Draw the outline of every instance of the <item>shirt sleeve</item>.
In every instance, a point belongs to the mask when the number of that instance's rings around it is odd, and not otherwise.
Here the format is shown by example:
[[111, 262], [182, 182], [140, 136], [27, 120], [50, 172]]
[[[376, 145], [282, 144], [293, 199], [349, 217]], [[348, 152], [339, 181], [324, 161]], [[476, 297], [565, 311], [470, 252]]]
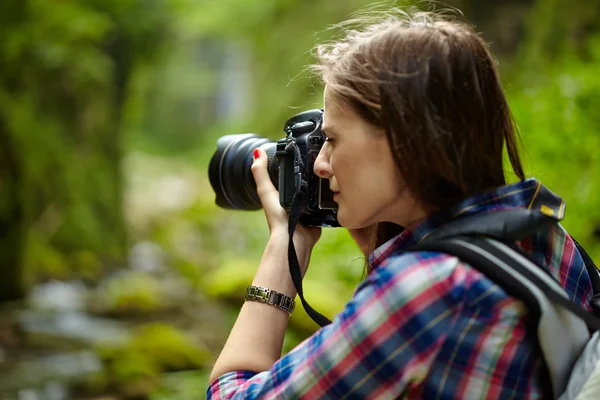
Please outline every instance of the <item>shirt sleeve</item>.
[[322, 328], [274, 364], [271, 369], [257, 374], [241, 371], [228, 372], [209, 385], [207, 399], [316, 399], [339, 399], [344, 398], [387, 399], [400, 397], [411, 385], [418, 385], [427, 375], [430, 366], [452, 326], [462, 304], [461, 277], [456, 274], [458, 259], [444, 255], [424, 252], [392, 257], [373, 271], [358, 287], [352, 299], [328, 326]]

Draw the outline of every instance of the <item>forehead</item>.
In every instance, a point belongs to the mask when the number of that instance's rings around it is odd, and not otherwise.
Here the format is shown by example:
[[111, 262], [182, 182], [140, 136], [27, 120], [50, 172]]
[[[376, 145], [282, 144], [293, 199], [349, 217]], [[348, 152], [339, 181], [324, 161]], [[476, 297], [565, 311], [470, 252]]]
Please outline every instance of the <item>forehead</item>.
[[[344, 114], [348, 114], [346, 108], [343, 103], [337, 99], [337, 96], [326, 86], [324, 91], [324, 123], [327, 123], [327, 125], [330, 125], [334, 119], [336, 120], [344, 117]], [[329, 124], [325, 120], [329, 120]]]
[[334, 108], [338, 108], [340, 107], [340, 103], [336, 95], [331, 89], [329, 85], [326, 85], [324, 89], [324, 106], [326, 109], [328, 108], [332, 110], [332, 112]]
[[349, 104], [342, 100], [336, 93], [326, 86], [324, 92], [324, 103], [323, 130], [336, 133], [344, 132], [345, 133], [356, 130], [360, 130], [368, 133], [370, 137], [380, 137], [386, 140], [384, 128], [374, 125], [359, 115]]

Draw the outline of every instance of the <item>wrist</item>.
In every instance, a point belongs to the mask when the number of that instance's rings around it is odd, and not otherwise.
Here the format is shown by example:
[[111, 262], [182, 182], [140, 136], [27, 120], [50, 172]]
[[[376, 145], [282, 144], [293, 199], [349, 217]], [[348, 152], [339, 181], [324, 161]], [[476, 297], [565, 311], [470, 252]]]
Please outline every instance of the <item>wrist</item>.
[[[299, 225], [294, 233], [293, 242], [294, 240], [294, 246], [298, 256], [306, 254], [310, 255], [317, 241], [310, 239], [301, 229], [303, 228]], [[289, 235], [287, 226], [272, 230], [269, 239], [269, 243], [273, 243], [274, 245], [285, 246], [286, 252], [289, 245]]]
[[[278, 254], [282, 255], [282, 262], [278, 263], [277, 266], [286, 271], [287, 275], [289, 275], [289, 261], [288, 257], [289, 247], [289, 236], [286, 231], [285, 236], [281, 235], [275, 235], [270, 238], [267, 244], [263, 257], [269, 254], [273, 255]], [[303, 278], [306, 273], [314, 245], [305, 244], [302, 239], [295, 236], [294, 237], [294, 247]]]
[[296, 295], [296, 291], [293, 284], [289, 270], [287, 251], [288, 249], [288, 243], [287, 236], [276, 235], [272, 235], [266, 246], [260, 263], [251, 285], [265, 287], [277, 291], [289, 296], [293, 299]]
[[[282, 293], [294, 299], [297, 293], [291, 277], [288, 256], [289, 240], [289, 236], [287, 232], [274, 230], [267, 244], [261, 261], [251, 285], [265, 287]], [[298, 244], [297, 237], [294, 242], [302, 277], [306, 273], [312, 249], [312, 246], [303, 246]]]
[[293, 281], [286, 265], [286, 268], [275, 271], [258, 270], [250, 286], [264, 287], [286, 295], [293, 299], [295, 299], [297, 292], [293, 284]]
[[287, 226], [278, 226], [280, 227], [272, 228], [270, 231], [269, 242], [278, 242], [283, 244], [283, 243], [287, 244], [289, 239], [289, 235]]
[[245, 301], [254, 301], [273, 306], [285, 312], [289, 315], [291, 315], [295, 308], [295, 303], [294, 299], [287, 295], [265, 287], [250, 285], [246, 290], [245, 297]]

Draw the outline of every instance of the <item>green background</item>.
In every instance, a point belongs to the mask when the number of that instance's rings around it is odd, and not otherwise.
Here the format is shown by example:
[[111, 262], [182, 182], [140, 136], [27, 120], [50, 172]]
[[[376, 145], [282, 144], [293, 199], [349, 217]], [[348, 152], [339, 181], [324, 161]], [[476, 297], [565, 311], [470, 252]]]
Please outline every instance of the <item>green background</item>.
[[[101, 366], [85, 377], [24, 379], [26, 372], [17, 372], [14, 381], [0, 379], [0, 394], [48, 390], [48, 382], [58, 381], [67, 398], [135, 398], [168, 399], [204, 396], [208, 371], [225, 340], [269, 236], [262, 212], [227, 211], [216, 207], [206, 171], [218, 136], [251, 131], [274, 140], [283, 136], [282, 122], [299, 111], [322, 106], [322, 85], [305, 71], [314, 45], [335, 36], [337, 28], [327, 28], [359, 10], [385, 9], [392, 4], [353, 0], [197, 0], [10, 0], [0, 3], [0, 268], [3, 278], [0, 282], [0, 372], [40, 361], [38, 357], [91, 348]], [[501, 75], [523, 142], [522, 151], [527, 175], [536, 177], [567, 201], [565, 226], [599, 261], [600, 191], [600, 2], [555, 0], [482, 2], [450, 1], [474, 22], [498, 58]], [[341, 309], [364, 274], [364, 259], [344, 229], [326, 229], [315, 251], [305, 283], [306, 296], [314, 307], [331, 317]], [[22, 314], [39, 308], [32, 299], [58, 281], [84, 294], [79, 311], [98, 320], [116, 322], [129, 335], [125, 341], [95, 340], [66, 344], [63, 334], [22, 334]], [[300, 310], [292, 318], [285, 345], [286, 351], [313, 332], [317, 326]], [[50, 301], [43, 297], [44, 312], [56, 319], [69, 313], [66, 306], [48, 307]]]

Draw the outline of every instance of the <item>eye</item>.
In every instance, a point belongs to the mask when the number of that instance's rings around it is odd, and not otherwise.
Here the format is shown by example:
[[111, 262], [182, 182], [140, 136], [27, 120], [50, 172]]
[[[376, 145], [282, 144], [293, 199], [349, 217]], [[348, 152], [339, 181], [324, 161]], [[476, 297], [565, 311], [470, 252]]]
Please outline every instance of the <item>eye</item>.
[[328, 142], [332, 142], [334, 139], [325, 132], [324, 131], [322, 132], [325, 138], [325, 141]]
[[324, 135], [324, 140], [327, 142], [333, 142], [334, 140], [335, 139], [330, 136], [331, 132], [323, 130], [321, 130], [323, 137]]

